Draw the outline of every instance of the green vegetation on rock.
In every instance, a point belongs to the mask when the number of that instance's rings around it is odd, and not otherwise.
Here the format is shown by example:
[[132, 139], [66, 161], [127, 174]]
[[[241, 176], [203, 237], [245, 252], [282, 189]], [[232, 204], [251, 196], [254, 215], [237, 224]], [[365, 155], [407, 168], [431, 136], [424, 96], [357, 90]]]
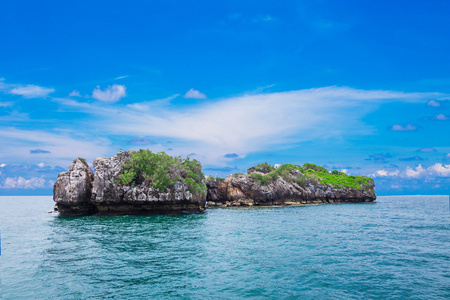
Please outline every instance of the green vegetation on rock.
[[210, 175], [206, 177], [205, 181], [206, 183], [213, 182], [217, 182], [217, 180], [222, 180], [225, 178], [215, 177], [211, 175]]
[[[342, 189], [347, 188], [362, 189], [367, 191], [371, 191], [374, 183], [372, 178], [361, 176], [350, 176], [342, 172], [335, 170], [330, 172], [324, 167], [309, 163], [306, 163], [302, 166], [291, 164], [284, 164], [277, 168], [272, 167], [272, 170], [267, 174], [263, 174], [255, 172], [250, 174], [249, 176], [259, 183], [264, 185], [269, 184], [280, 177], [289, 182], [296, 182], [299, 186], [304, 187], [309, 183], [316, 185], [319, 184], [329, 184], [336, 188]], [[271, 169], [265, 163], [256, 166], [254, 170], [262, 170], [262, 165], [266, 171]], [[239, 176], [235, 173], [235, 177]]]
[[[303, 187], [306, 186], [306, 179], [304, 175], [300, 174], [296, 176], [292, 176], [291, 173], [292, 170], [297, 170], [301, 172], [302, 170], [301, 166], [290, 164], [285, 164], [276, 169], [272, 166], [272, 171], [265, 175], [258, 173], [250, 173], [250, 177], [262, 184], [268, 184], [280, 177], [281, 177], [286, 181], [291, 182], [295, 182]], [[257, 171], [258, 169], [256, 166], [255, 168]], [[266, 168], [269, 169], [271, 168]]]
[[350, 176], [342, 172], [335, 170], [331, 172], [322, 167], [319, 168], [323, 168], [317, 171], [312, 168], [308, 169], [303, 172], [308, 179], [313, 179], [317, 180], [320, 184], [330, 184], [336, 188], [346, 188], [363, 189], [369, 191], [374, 183], [372, 178], [368, 177], [360, 176]]
[[268, 173], [269, 173], [276, 169], [271, 165], [266, 162], [258, 164], [254, 167], [255, 171], [259, 172]]
[[327, 172], [329, 171], [325, 168], [321, 166], [316, 165], [311, 163], [304, 163], [302, 167], [305, 171], [310, 169], [315, 171], [318, 172]]
[[116, 180], [116, 182], [125, 185], [134, 186], [140, 184], [145, 181], [150, 181], [152, 187], [162, 192], [168, 189], [173, 189], [176, 182], [180, 179], [189, 186], [187, 187], [191, 193], [206, 193], [206, 186], [203, 181], [204, 175], [202, 171], [200, 162], [194, 159], [192, 160], [188, 157], [185, 159], [170, 156], [164, 152], [154, 153], [147, 149], [141, 149], [138, 151], [131, 151], [131, 157], [130, 161], [124, 164], [123, 169]]

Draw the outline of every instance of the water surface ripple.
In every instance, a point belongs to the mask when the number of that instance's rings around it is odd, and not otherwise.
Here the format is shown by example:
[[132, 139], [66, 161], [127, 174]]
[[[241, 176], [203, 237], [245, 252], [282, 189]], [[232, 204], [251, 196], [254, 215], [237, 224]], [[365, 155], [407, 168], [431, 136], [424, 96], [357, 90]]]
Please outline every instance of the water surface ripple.
[[250, 298], [259, 299], [328, 299], [361, 299], [450, 299], [450, 217], [448, 197], [426, 196], [380, 197], [376, 203], [356, 204], [337, 204], [297, 207], [212, 209], [203, 214], [180, 215], [61, 217], [46, 212], [52, 207], [51, 197], [0, 197], [1, 252], [0, 263], [1, 294], [4, 299], [133, 299], [149, 298], [222, 299]]

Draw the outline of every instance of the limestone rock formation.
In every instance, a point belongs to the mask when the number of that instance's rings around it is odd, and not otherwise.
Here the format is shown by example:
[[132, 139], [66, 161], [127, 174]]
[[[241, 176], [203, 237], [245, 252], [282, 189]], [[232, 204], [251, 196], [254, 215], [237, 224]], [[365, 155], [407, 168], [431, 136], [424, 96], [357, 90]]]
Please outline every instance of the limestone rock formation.
[[[285, 172], [284, 176], [274, 176], [273, 180], [266, 182], [262, 182], [257, 179], [270, 173], [254, 167], [249, 169], [247, 174], [238, 174], [230, 175], [225, 179], [218, 179], [207, 181], [208, 192], [207, 197], [207, 202], [209, 207], [220, 206], [247, 206], [292, 205], [334, 203], [372, 202], [376, 200], [373, 181], [369, 180], [365, 185], [362, 185], [358, 188], [352, 187], [334, 186], [330, 184], [320, 183], [313, 178], [309, 178], [296, 169], [292, 169]], [[256, 173], [262, 174], [260, 176], [252, 176]]]
[[138, 151], [121, 151], [115, 156], [107, 158], [97, 158], [94, 162], [95, 175], [83, 159], [78, 158], [73, 161], [68, 170], [59, 174], [54, 186], [54, 200], [61, 215], [118, 214], [139, 214], [185, 212], [201, 212], [205, 210], [207, 201], [209, 206], [253, 206], [292, 205], [331, 203], [373, 202], [376, 198], [373, 180], [366, 177], [352, 176], [336, 171], [328, 172], [325, 168], [311, 164], [301, 166], [288, 164], [274, 166], [264, 163], [248, 169], [247, 174], [240, 174], [229, 175], [226, 179], [208, 178], [205, 185], [201, 165], [198, 161], [171, 157], [164, 153], [152, 153], [147, 149]]
[[92, 189], [92, 185], [94, 178], [94, 173], [83, 159], [77, 158], [71, 164], [68, 171], [62, 172], [59, 174], [53, 188], [54, 200], [57, 204], [57, 209], [61, 214], [74, 215], [82, 215], [94, 213], [95, 209], [90, 201]]
[[[94, 162], [95, 175], [85, 162], [77, 159], [72, 163], [68, 171], [60, 173], [54, 187], [54, 200], [61, 215], [114, 214], [139, 214], [185, 212], [203, 212], [206, 204], [206, 192], [190, 192], [188, 185], [182, 181], [183, 176], [171, 187], [161, 191], [152, 187], [152, 180], [146, 179], [136, 184], [124, 184], [118, 179], [124, 168], [125, 164], [132, 160], [131, 151], [120, 151], [117, 155], [109, 158], [97, 158]], [[171, 171], [178, 173], [177, 169]], [[71, 178], [76, 178], [76, 181]]]

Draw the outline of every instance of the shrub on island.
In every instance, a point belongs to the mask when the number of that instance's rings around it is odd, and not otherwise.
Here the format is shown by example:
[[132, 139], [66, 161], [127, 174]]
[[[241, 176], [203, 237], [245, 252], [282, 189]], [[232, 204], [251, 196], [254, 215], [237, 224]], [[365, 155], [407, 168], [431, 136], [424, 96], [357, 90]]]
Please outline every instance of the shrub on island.
[[188, 185], [188, 188], [191, 193], [197, 193], [206, 194], [206, 186], [203, 180], [204, 178], [200, 162], [195, 159], [191, 160], [189, 156], [185, 159], [178, 157], [172, 157], [164, 152], [154, 153], [147, 149], [141, 149], [138, 151], [131, 151], [131, 158], [128, 162], [124, 164], [123, 169], [116, 180], [116, 183], [129, 186], [139, 185], [145, 181], [150, 181], [152, 187], [162, 191], [169, 189], [173, 189], [175, 185], [179, 180]]
[[[259, 183], [264, 185], [269, 184], [280, 177], [289, 182], [294, 182], [304, 188], [308, 182], [315, 184], [330, 184], [335, 188], [345, 188], [364, 189], [362, 190], [373, 192], [372, 187], [374, 184], [373, 179], [369, 177], [359, 176], [350, 176], [342, 172], [335, 170], [330, 172], [324, 167], [309, 163], [306, 163], [302, 166], [291, 164], [284, 164], [275, 169], [275, 168], [267, 163], [257, 165], [253, 169], [255, 172], [250, 173], [249, 176]], [[272, 170], [265, 174], [258, 173], [258, 170]], [[296, 169], [299, 172], [295, 172]]]

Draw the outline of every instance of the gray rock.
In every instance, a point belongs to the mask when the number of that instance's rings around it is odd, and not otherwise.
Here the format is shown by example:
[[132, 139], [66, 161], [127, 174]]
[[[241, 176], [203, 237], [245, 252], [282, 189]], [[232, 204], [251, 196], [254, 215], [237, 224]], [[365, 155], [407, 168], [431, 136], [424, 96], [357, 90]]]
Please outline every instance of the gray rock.
[[[286, 180], [280, 177], [268, 184], [262, 184], [256, 181], [250, 176], [245, 174], [235, 175], [230, 175], [225, 179], [219, 179], [207, 182], [208, 191], [207, 196], [208, 206], [234, 206], [239, 205], [243, 206], [258, 205], [285, 205], [331, 203], [356, 202], [373, 202], [376, 198], [374, 191], [374, 186], [366, 186], [367, 191], [362, 188], [358, 189], [348, 188], [335, 188], [329, 184], [321, 184], [316, 180], [312, 180], [308, 181], [301, 172], [297, 170], [291, 170], [290, 173], [292, 180]], [[299, 176], [303, 176], [306, 182], [304, 187], [299, 185], [295, 179]], [[256, 171], [255, 168], [249, 168], [248, 172]]]
[[71, 207], [83, 214], [89, 213], [94, 210], [94, 206], [90, 202], [92, 190], [92, 186], [94, 178], [94, 174], [85, 161], [77, 157], [71, 164], [68, 171], [62, 172], [59, 174], [53, 189], [53, 198], [56, 203], [57, 210], [63, 214], [67, 211], [70, 215]]
[[[133, 186], [124, 185], [118, 180], [125, 164], [131, 160], [131, 151], [120, 151], [117, 155], [109, 158], [97, 158], [93, 163], [95, 175], [86, 163], [78, 159], [74, 160], [68, 171], [60, 173], [54, 187], [54, 201], [56, 202], [61, 215], [82, 215], [95, 213], [104, 214], [142, 214], [160, 212], [199, 212], [204, 211], [206, 204], [206, 194], [200, 192], [193, 194], [188, 190], [188, 185], [180, 180], [172, 190], [160, 191], [152, 187], [150, 180], [144, 180], [140, 184]], [[173, 170], [177, 175], [181, 170]]]
[[[131, 155], [129, 151], [120, 151], [117, 155], [109, 158], [97, 158], [93, 163], [95, 171], [91, 202], [94, 204], [112, 205], [121, 203], [123, 201], [125, 193], [129, 192], [131, 187], [120, 184], [116, 180], [123, 169], [124, 164], [130, 161]], [[138, 199], [135, 191], [132, 197], [128, 197], [127, 199]]]

